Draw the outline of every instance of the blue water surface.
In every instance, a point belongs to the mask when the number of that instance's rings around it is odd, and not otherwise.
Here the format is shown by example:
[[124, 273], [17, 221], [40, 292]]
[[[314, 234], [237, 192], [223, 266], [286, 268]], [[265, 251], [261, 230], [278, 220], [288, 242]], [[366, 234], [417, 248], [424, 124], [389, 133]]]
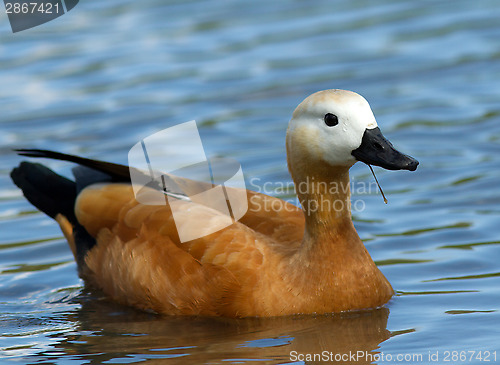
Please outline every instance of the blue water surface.
[[[13, 34], [3, 9], [0, 20], [0, 363], [80, 364], [167, 363], [192, 364], [246, 364], [327, 363], [333, 359], [346, 363], [479, 364], [500, 362], [500, 168], [500, 8], [495, 0], [415, 1], [405, 0], [233, 1], [85, 0], [64, 16], [36, 28]], [[375, 170], [390, 202], [386, 206], [377, 191], [353, 192], [353, 200], [365, 204], [353, 213], [356, 226], [369, 251], [398, 294], [380, 310], [342, 315], [242, 319], [161, 317], [112, 304], [99, 293], [88, 291], [77, 275], [72, 255], [56, 223], [30, 205], [10, 180], [8, 172], [22, 160], [11, 151], [13, 147], [44, 148], [126, 164], [128, 150], [143, 137], [178, 123], [196, 119], [207, 154], [235, 158], [241, 162], [247, 180], [256, 179], [255, 189], [289, 184], [284, 144], [287, 123], [295, 106], [310, 93], [329, 88], [356, 90], [370, 102], [382, 131], [399, 149], [420, 159], [417, 173]], [[352, 170], [353, 181], [372, 182], [368, 168], [358, 163]], [[47, 160], [54, 171], [70, 176], [71, 164]], [[291, 192], [271, 190], [267, 193], [293, 200]]]

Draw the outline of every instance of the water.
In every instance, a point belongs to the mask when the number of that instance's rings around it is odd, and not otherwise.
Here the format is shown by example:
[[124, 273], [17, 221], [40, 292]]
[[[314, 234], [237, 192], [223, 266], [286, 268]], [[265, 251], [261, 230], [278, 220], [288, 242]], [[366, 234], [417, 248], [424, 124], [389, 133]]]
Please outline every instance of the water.
[[[500, 9], [496, 1], [318, 1], [311, 3], [292, 1], [100, 1], [87, 0], [63, 17], [42, 26], [12, 35], [5, 15], [0, 16], [0, 256], [0, 362], [73, 364], [157, 362], [186, 363], [301, 363], [305, 354], [347, 354], [362, 351], [357, 363], [486, 363], [494, 363], [493, 351], [499, 363], [500, 237], [498, 230], [500, 198]], [[194, 318], [162, 318], [106, 302], [100, 293], [88, 292], [77, 275], [70, 251], [56, 224], [27, 203], [8, 177], [8, 173], [21, 159], [10, 151], [17, 147], [47, 148], [123, 163], [131, 146], [145, 136], [172, 125], [196, 118], [208, 154], [236, 158], [241, 162], [247, 178], [258, 182], [254, 188], [290, 183], [285, 164], [284, 133], [293, 108], [308, 94], [326, 88], [352, 89], [367, 97], [386, 136], [401, 150], [418, 158], [422, 162], [416, 173], [375, 170], [390, 202], [386, 207], [378, 193], [355, 193], [352, 200], [362, 200], [366, 206], [354, 214], [355, 224], [370, 253], [398, 293], [383, 310], [346, 315], [237, 320]], [[351, 171], [354, 181], [371, 182], [369, 170], [360, 164]], [[56, 171], [70, 175], [70, 164], [46, 161]], [[274, 195], [291, 198], [289, 193], [270, 191]]]

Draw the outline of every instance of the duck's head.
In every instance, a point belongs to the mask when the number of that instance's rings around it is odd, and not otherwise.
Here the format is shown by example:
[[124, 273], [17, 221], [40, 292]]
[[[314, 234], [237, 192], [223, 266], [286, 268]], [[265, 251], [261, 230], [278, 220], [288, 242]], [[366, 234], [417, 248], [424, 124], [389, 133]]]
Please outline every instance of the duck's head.
[[319, 166], [324, 167], [350, 168], [357, 161], [391, 170], [416, 170], [418, 164], [417, 160], [396, 150], [388, 140], [382, 135], [368, 102], [359, 94], [344, 90], [325, 90], [313, 94], [308, 97], [295, 109], [287, 131], [287, 142], [288, 163], [292, 174], [297, 174], [297, 169], [315, 168]]

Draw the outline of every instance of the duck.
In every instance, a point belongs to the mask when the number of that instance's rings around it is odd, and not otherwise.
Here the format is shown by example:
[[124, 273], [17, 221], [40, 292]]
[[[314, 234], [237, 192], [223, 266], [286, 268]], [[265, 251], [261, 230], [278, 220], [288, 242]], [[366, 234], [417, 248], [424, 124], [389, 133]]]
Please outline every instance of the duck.
[[[268, 317], [305, 314], [322, 314], [375, 309], [383, 306], [395, 295], [392, 286], [375, 264], [354, 227], [351, 211], [349, 170], [357, 161], [391, 170], [415, 171], [419, 163], [415, 158], [400, 152], [384, 137], [367, 100], [355, 92], [337, 89], [318, 91], [304, 99], [293, 112], [286, 134], [286, 148], [288, 169], [294, 182], [300, 207], [267, 194], [246, 190], [248, 211], [238, 220], [224, 228], [186, 242], [179, 240], [170, 205], [146, 205], [137, 201], [131, 184], [129, 167], [48, 150], [20, 149], [16, 153], [27, 157], [63, 160], [78, 164], [74, 170], [75, 180], [60, 176], [42, 164], [24, 161], [11, 171], [11, 179], [22, 191], [27, 200], [58, 223], [74, 255], [79, 275], [88, 286], [102, 292], [112, 301], [162, 315], [237, 317]], [[199, 219], [200, 226], [217, 219], [217, 213], [194, 202], [186, 202], [190, 208], [185, 210], [184, 219]]]

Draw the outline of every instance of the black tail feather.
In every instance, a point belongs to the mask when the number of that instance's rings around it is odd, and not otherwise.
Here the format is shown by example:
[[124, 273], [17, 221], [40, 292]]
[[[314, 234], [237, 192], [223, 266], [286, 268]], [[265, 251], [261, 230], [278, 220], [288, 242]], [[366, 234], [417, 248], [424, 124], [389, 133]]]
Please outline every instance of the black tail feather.
[[13, 181], [23, 192], [28, 201], [40, 210], [53, 218], [60, 213], [64, 215], [73, 224], [78, 224], [74, 212], [74, 204], [76, 197], [76, 183], [55, 173], [47, 167], [37, 163], [22, 162], [19, 166], [13, 169], [10, 175]]
[[[57, 174], [45, 166], [38, 163], [34, 163], [23, 161], [20, 165], [12, 170], [10, 175], [13, 181], [23, 192], [28, 201], [41, 211], [53, 218], [60, 214], [67, 218], [73, 227], [73, 236], [76, 248], [76, 259], [80, 273], [85, 265], [85, 258], [86, 254], [96, 243], [95, 239], [87, 233], [84, 227], [79, 224], [75, 215], [74, 208], [78, 192], [77, 187], [78, 184], [64, 177]], [[91, 170], [90, 176], [94, 178], [110, 179], [109, 176]], [[44, 151], [35, 157], [47, 157]], [[53, 156], [59, 155], [55, 152]], [[62, 153], [62, 157], [66, 157]], [[90, 178], [87, 181], [91, 182]]]
[[104, 173], [110, 176], [113, 182], [130, 182], [130, 174], [128, 166], [113, 163], [90, 159], [48, 150], [34, 149], [16, 149], [15, 151], [22, 156], [40, 158], [46, 158], [67, 161], [76, 163]]

